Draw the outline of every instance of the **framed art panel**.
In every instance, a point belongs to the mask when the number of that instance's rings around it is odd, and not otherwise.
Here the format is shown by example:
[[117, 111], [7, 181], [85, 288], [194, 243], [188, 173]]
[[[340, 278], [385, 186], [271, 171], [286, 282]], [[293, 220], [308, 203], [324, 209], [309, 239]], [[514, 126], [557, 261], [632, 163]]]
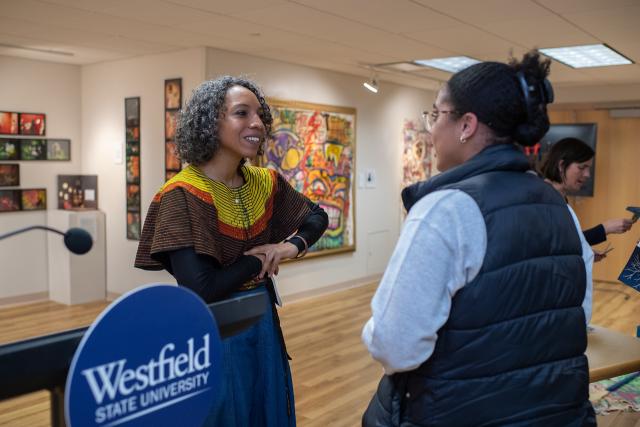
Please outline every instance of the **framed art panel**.
[[130, 98], [125, 98], [125, 139], [126, 167], [125, 171], [126, 181], [125, 189], [126, 199], [126, 217], [127, 221], [126, 230], [126, 238], [132, 240], [139, 240], [141, 227], [140, 216], [139, 212], [141, 211], [140, 200], [140, 179], [141, 175], [140, 166], [140, 133], [141, 129], [140, 124], [140, 97], [134, 97]]
[[176, 153], [175, 146], [175, 135], [180, 114], [180, 110], [182, 101], [182, 78], [166, 79], [164, 88], [165, 110], [165, 163], [164, 167], [165, 171], [165, 177], [174, 175], [182, 169], [182, 163]]
[[19, 135], [19, 123], [18, 119], [19, 113], [15, 112], [8, 112], [0, 111], [0, 134], [15, 135]]
[[178, 120], [180, 111], [165, 111], [165, 137], [166, 141], [171, 142], [174, 140]]
[[126, 152], [127, 156], [138, 155], [140, 154], [140, 145], [139, 141], [128, 141], [126, 145]]
[[71, 141], [68, 139], [46, 139], [47, 147], [47, 160], [59, 160], [66, 161], [71, 160], [71, 153], [70, 148]]
[[0, 187], [20, 186], [20, 173], [19, 175], [20, 168], [20, 164], [0, 164]]
[[276, 170], [283, 175], [294, 188], [322, 207], [329, 215], [329, 225], [325, 233], [309, 252], [310, 256], [325, 255], [340, 252], [355, 250], [355, 189], [353, 183], [355, 174], [356, 110], [352, 108], [279, 100], [269, 100], [273, 116], [273, 138], [265, 142], [264, 153], [258, 160], [259, 164]]
[[47, 200], [46, 195], [46, 189], [22, 189], [21, 192], [21, 209], [29, 211], [32, 210], [46, 210], [46, 204]]
[[97, 175], [58, 175], [57, 190], [58, 188], [58, 209], [69, 210], [98, 209], [98, 202], [97, 198], [98, 192], [97, 182], [98, 178]]
[[10, 139], [4, 139], [3, 137], [0, 141], [0, 160], [20, 160], [20, 140]]
[[12, 212], [20, 210], [20, 200], [21, 190], [0, 190], [0, 212]]
[[180, 109], [182, 100], [182, 79], [178, 78], [176, 79], [171, 79], [165, 80], [165, 110], [174, 109]]
[[126, 173], [126, 177], [127, 183], [135, 183], [140, 184], [140, 156], [128, 156], [127, 161]]
[[46, 118], [45, 114], [29, 113], [19, 113], [19, 135], [29, 135], [44, 136], [46, 132]]
[[140, 128], [137, 126], [127, 126], [126, 129], [126, 141], [129, 142], [134, 142], [139, 141], [140, 137]]
[[135, 212], [127, 212], [127, 239], [134, 240], [140, 240], [141, 225], [140, 214]]
[[165, 152], [166, 164], [166, 170], [176, 171], [180, 171], [181, 167], [181, 162], [179, 158], [176, 153], [176, 146], [175, 142], [169, 141], [171, 142], [166, 142], [165, 146], [166, 154]]
[[135, 184], [127, 184], [127, 212], [139, 212], [141, 203], [140, 198], [140, 186]]
[[20, 160], [47, 160], [47, 141], [43, 139], [24, 139], [19, 141], [20, 143]]
[[125, 121], [126, 127], [136, 127], [140, 125], [140, 98], [138, 97], [125, 98]]

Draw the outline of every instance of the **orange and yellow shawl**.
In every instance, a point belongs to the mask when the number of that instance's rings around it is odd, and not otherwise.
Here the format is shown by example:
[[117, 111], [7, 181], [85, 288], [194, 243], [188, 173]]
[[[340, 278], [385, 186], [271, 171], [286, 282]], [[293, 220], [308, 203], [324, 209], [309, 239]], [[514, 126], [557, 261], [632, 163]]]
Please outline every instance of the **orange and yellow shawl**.
[[237, 188], [230, 188], [219, 182], [211, 180], [196, 166], [188, 166], [162, 186], [150, 204], [143, 228], [135, 263], [135, 267], [151, 270], [163, 270], [163, 253], [187, 247], [193, 247], [196, 253], [211, 256], [224, 266], [231, 264], [247, 250], [260, 244], [281, 242], [297, 230], [310, 211], [307, 199], [291, 187], [282, 176], [273, 170], [251, 166], [242, 166], [241, 171], [245, 179], [245, 184]]

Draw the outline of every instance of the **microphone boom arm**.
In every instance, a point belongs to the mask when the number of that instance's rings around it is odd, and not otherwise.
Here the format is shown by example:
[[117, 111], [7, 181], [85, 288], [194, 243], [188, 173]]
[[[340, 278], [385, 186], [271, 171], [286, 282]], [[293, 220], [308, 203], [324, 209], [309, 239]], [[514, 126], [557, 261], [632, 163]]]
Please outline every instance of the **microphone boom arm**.
[[64, 236], [66, 234], [54, 228], [53, 228], [41, 225], [35, 225], [31, 226], [20, 229], [1, 235], [0, 236], [0, 240], [2, 240], [11, 236], [35, 229], [41, 229], [51, 231]]

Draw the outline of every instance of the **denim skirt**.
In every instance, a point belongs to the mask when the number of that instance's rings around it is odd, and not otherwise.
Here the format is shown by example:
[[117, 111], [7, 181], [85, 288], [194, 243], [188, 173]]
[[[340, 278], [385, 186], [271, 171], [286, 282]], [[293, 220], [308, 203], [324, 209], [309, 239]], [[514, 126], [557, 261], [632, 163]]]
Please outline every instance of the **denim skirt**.
[[254, 289], [235, 293], [231, 297], [263, 292], [268, 294], [266, 312], [257, 323], [238, 334], [223, 340], [223, 360], [224, 372], [221, 386], [206, 422], [205, 427], [292, 427], [296, 425], [292, 383], [287, 354], [285, 349], [272, 295], [263, 284]]

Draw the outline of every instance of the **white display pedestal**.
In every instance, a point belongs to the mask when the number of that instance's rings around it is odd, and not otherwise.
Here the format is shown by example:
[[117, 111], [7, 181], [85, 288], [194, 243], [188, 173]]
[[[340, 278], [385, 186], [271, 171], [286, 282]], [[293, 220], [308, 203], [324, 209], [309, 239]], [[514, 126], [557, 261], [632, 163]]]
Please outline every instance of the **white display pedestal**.
[[64, 232], [71, 228], [76, 227], [84, 229], [90, 234], [93, 240], [93, 247], [88, 253], [81, 255], [72, 254], [64, 245], [63, 236], [53, 233], [48, 233], [47, 239], [49, 283], [49, 299], [69, 305], [106, 299], [106, 245], [105, 214], [97, 210], [76, 211], [64, 210], [49, 210], [47, 214], [47, 225]]

